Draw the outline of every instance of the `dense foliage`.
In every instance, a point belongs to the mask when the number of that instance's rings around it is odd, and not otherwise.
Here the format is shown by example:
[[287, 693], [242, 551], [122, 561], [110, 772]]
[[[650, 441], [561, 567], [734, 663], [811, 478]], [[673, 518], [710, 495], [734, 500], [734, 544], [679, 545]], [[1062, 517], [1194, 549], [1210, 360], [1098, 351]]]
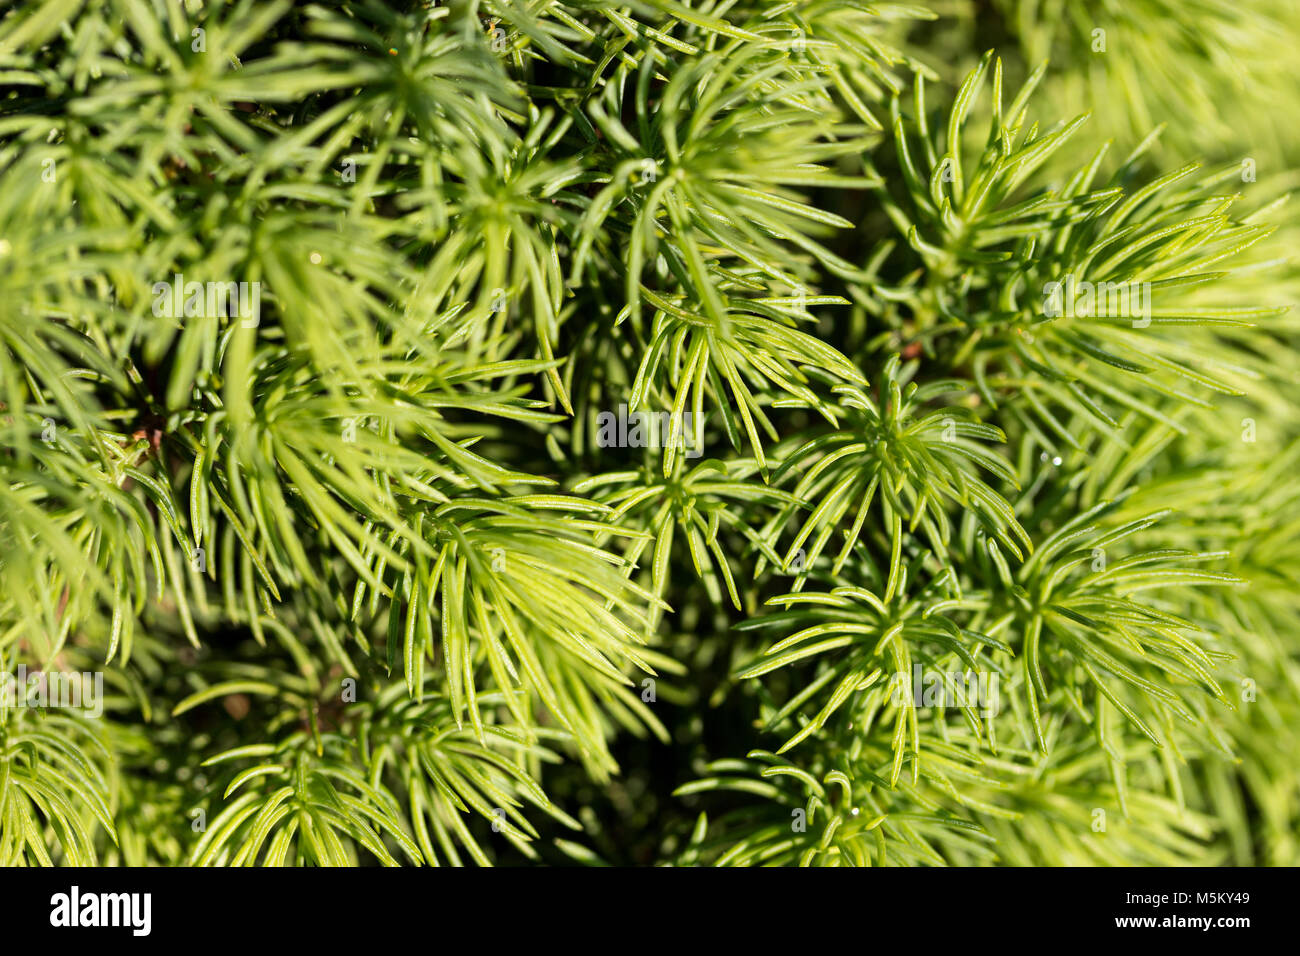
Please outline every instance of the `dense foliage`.
[[0, 698], [0, 863], [134, 865], [612, 864], [745, 865], [1299, 863], [1300, 383], [1294, 372], [1295, 230], [1287, 204], [1300, 110], [1288, 72], [1297, 36], [1262, 0], [948, 0], [904, 5], [843, 0], [453, 0], [242, 0], [26, 0], [0, 9], [0, 673], [103, 676], [102, 714]]

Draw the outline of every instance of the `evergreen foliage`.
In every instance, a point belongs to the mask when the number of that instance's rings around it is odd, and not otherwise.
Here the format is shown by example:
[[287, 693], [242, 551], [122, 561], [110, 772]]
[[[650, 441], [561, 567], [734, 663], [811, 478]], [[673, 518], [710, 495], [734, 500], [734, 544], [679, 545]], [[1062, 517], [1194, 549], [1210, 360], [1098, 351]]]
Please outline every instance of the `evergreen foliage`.
[[[1297, 31], [1261, 0], [866, 3], [855, 0], [392, 0], [29, 0], [0, 9], [0, 670], [46, 676], [0, 702], [0, 863], [7, 865], [1138, 865], [1299, 864], [1300, 385], [1293, 371], [1296, 230], [1287, 206], [1300, 114], [1288, 74]], [[102, 711], [24, 705], [21, 694], [73, 674], [103, 675]]]

